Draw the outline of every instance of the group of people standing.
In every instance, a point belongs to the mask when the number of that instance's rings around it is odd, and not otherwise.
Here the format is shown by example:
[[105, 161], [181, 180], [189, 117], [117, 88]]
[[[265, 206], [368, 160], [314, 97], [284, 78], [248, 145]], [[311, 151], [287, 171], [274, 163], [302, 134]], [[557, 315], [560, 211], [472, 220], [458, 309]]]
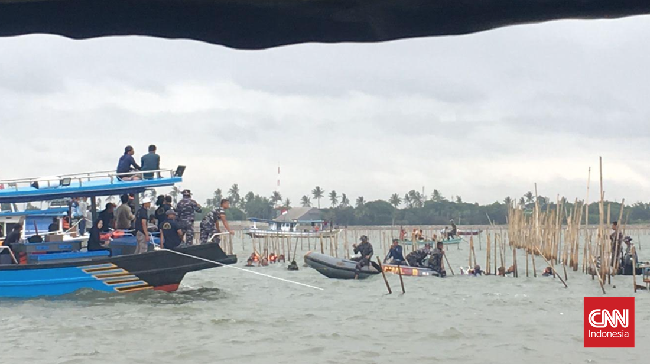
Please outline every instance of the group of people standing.
[[[182, 190], [182, 198], [176, 205], [176, 209], [173, 208], [173, 200], [171, 196], [158, 196], [154, 213], [150, 216], [152, 200], [146, 196], [142, 201], [140, 208], [136, 211], [134, 196], [125, 194], [120, 197], [122, 203], [117, 209], [114, 203], [107, 203], [105, 210], [101, 211], [91, 230], [88, 245], [88, 251], [106, 250], [110, 251], [109, 247], [101, 241], [100, 234], [108, 232], [112, 229], [119, 230], [134, 230], [137, 242], [136, 254], [148, 252], [148, 244], [151, 239], [150, 230], [158, 230], [160, 234], [160, 248], [173, 249], [183, 244], [188, 245], [194, 245], [194, 232], [195, 214], [203, 211], [197, 202], [191, 198], [191, 190]], [[230, 207], [229, 200], [223, 199], [218, 207], [205, 215], [200, 225], [200, 243], [219, 242], [219, 237], [213, 237], [220, 232], [219, 222], [221, 222], [227, 231], [232, 234], [232, 231], [227, 222], [225, 211]]]

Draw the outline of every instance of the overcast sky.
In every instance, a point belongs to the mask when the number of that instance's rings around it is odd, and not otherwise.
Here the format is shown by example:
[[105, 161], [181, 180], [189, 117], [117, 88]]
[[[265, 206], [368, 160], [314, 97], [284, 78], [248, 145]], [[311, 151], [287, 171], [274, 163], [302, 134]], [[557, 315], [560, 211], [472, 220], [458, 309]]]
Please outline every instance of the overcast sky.
[[0, 179], [41, 176], [114, 168], [127, 143], [135, 147], [137, 160], [149, 144], [157, 144], [164, 166], [188, 165], [182, 188], [190, 188], [201, 203], [215, 190], [239, 183], [242, 194], [250, 190], [269, 196], [276, 186], [278, 162], [282, 168], [282, 194], [295, 204], [315, 186], [372, 200], [424, 187], [427, 196], [436, 188], [448, 197], [459, 195], [466, 201], [489, 203], [507, 196], [518, 197], [537, 186], [541, 195], [585, 198], [588, 170], [592, 166], [591, 201], [597, 199], [598, 157], [603, 155], [606, 198], [650, 201], [650, 42], [650, 16], [607, 21], [567, 21], [505, 28], [468, 36], [404, 40], [379, 44], [299, 45], [260, 51], [239, 51], [189, 40], [168, 40], [140, 37], [114, 37], [80, 41], [45, 35], [0, 38], [0, 144], [3, 150]]

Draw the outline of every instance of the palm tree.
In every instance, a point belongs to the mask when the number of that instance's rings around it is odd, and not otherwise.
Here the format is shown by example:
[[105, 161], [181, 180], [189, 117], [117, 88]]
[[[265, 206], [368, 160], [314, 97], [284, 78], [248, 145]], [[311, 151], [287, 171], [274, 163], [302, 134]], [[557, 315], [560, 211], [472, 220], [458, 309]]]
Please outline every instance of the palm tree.
[[335, 207], [338, 203], [338, 198], [337, 194], [335, 190], [332, 190], [329, 195], [330, 200], [332, 204], [332, 207]]
[[392, 194], [388, 202], [396, 208], [402, 203], [402, 199], [400, 197], [397, 193], [393, 193], [395, 194]]
[[343, 193], [341, 199], [341, 207], [343, 207], [344, 208], [349, 206], [350, 202], [345, 193]]
[[366, 201], [365, 201], [363, 196], [359, 196], [356, 200], [356, 207], [359, 208], [365, 205]]
[[522, 207], [525, 207], [526, 204], [525, 199], [524, 197], [521, 197], [519, 201], [519, 205]]
[[234, 206], [238, 205], [240, 199], [239, 190], [238, 184], [234, 183], [236, 184], [233, 184], [229, 191], [229, 194], [231, 202]]
[[220, 203], [223, 198], [223, 194], [221, 189], [219, 188], [217, 188], [213, 193], [213, 199], [216, 205], [220, 204]]
[[317, 199], [318, 203], [318, 207], [320, 210], [320, 200], [324, 195], [324, 190], [320, 188], [322, 187], [316, 186], [312, 191], [313, 198]]
[[528, 191], [524, 196], [526, 200], [526, 203], [532, 203], [534, 201], [534, 197], [531, 191]]
[[512, 199], [510, 197], [506, 197], [504, 200], [504, 204], [507, 206], [511, 206], [512, 204]]
[[251, 202], [255, 199], [255, 194], [251, 191], [250, 191], [245, 195], [245, 199], [244, 197], [246, 203]]
[[289, 198], [287, 198], [284, 203], [284, 207], [286, 208], [290, 208], [291, 202]]
[[432, 201], [435, 202], [441, 202], [445, 200], [445, 199], [440, 193], [437, 189], [434, 189], [433, 193], [432, 194]]
[[456, 196], [456, 203], [460, 204], [463, 203], [462, 200], [463, 199], [459, 196]]
[[278, 191], [274, 191], [271, 196], [270, 200], [274, 205], [282, 201], [282, 197], [280, 193]]
[[404, 201], [406, 205], [407, 208], [412, 208], [413, 204], [411, 197], [407, 192], [404, 197]]
[[309, 197], [305, 195], [303, 195], [301, 201], [302, 207], [311, 207], [311, 201]]
[[423, 205], [423, 201], [421, 193], [417, 191], [413, 190], [410, 190], [408, 194], [410, 198], [413, 207], [422, 207]]

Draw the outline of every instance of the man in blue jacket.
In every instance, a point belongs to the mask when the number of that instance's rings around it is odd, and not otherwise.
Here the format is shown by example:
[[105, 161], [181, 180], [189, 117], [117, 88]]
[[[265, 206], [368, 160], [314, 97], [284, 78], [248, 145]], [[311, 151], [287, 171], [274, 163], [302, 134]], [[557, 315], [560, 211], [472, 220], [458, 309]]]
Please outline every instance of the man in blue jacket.
[[399, 240], [395, 237], [392, 241], [392, 245], [385, 259], [384, 258], [384, 263], [386, 263], [389, 259], [393, 258], [392, 259], [389, 264], [394, 264], [398, 265], [404, 263], [403, 250], [402, 246], [399, 245]]

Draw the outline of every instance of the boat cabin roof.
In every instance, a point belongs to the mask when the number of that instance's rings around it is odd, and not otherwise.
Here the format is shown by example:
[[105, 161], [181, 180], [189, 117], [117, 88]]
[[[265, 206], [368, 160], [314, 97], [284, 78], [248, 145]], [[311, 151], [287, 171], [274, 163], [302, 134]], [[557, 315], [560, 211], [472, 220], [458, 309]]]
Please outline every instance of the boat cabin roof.
[[182, 182], [183, 167], [175, 170], [145, 171], [147, 173], [160, 172], [161, 178], [146, 179], [134, 181], [122, 181], [119, 174], [112, 172], [95, 172], [39, 178], [31, 178], [0, 181], [0, 203], [14, 203], [43, 201], [59, 199], [66, 197], [93, 197], [108, 196], [129, 193], [140, 193], [150, 188], [171, 186]]

